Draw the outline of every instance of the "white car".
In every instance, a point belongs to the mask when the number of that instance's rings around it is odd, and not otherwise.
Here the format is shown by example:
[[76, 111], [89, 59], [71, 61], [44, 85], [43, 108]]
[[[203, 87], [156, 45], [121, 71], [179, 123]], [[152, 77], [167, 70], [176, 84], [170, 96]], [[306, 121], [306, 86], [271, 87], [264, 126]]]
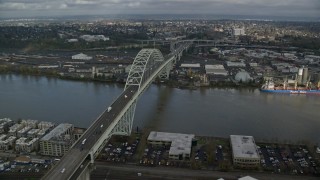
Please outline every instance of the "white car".
[[64, 173], [65, 172], [65, 168], [64, 167], [61, 171], [61, 173]]

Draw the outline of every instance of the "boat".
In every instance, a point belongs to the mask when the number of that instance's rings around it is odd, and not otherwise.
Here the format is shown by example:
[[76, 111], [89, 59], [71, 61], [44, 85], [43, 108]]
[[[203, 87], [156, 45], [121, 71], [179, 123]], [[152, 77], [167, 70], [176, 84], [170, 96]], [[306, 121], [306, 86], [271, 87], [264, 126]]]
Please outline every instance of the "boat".
[[296, 83], [294, 87], [290, 87], [285, 83], [282, 84], [284, 85], [276, 86], [275, 84], [272, 80], [268, 80], [260, 89], [261, 92], [273, 93], [277, 93], [294, 94], [309, 94], [320, 95], [320, 83], [319, 81], [318, 86], [316, 89], [312, 89], [308, 87], [308, 85], [304, 87], [298, 87]]

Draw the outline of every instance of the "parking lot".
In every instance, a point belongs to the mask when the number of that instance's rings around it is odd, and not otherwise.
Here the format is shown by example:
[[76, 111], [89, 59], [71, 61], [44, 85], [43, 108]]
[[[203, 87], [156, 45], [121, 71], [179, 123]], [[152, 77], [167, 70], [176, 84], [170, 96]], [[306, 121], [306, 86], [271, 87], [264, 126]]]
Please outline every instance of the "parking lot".
[[[180, 160], [175, 160], [169, 159], [169, 155], [170, 145], [154, 145], [149, 144], [140, 137], [138, 139], [127, 137], [119, 140], [110, 140], [99, 157], [99, 160], [110, 162], [123, 163], [133, 163], [142, 166], [155, 166], [177, 167], [193, 169], [198, 169], [224, 171], [231, 171], [235, 168], [232, 165], [232, 150], [228, 139], [208, 137], [197, 137], [198, 141], [197, 145], [192, 148], [190, 159]], [[312, 175], [310, 176], [319, 175], [320, 170], [318, 162], [314, 159], [306, 146], [302, 146], [258, 143], [258, 149], [261, 159], [261, 166], [259, 170], [267, 172], [287, 174], [298, 175]]]
[[122, 162], [124, 163], [130, 161], [128, 162], [132, 162], [133, 160], [133, 156], [135, 153], [140, 140], [136, 139], [135, 141], [131, 142], [126, 141], [121, 143], [108, 143], [104, 148], [100, 155], [99, 160], [101, 160], [109, 162]]
[[[0, 173], [42, 173], [50, 169], [53, 164], [54, 166], [54, 160], [50, 161], [48, 161], [44, 163], [18, 163], [14, 161], [7, 161], [7, 163], [4, 167], [4, 168]], [[2, 159], [1, 161], [0, 159], [0, 163], [3, 163]]]
[[289, 146], [277, 147], [273, 147], [269, 145], [260, 145], [258, 149], [261, 156], [261, 165], [263, 169], [268, 171], [272, 171], [276, 173], [281, 173], [298, 174], [315, 175], [319, 174], [319, 166], [310, 154], [306, 146]]
[[148, 146], [144, 149], [144, 153], [140, 161], [139, 162], [140, 165], [169, 165], [168, 159], [170, 147], [166, 146], [158, 146], [146, 145]]

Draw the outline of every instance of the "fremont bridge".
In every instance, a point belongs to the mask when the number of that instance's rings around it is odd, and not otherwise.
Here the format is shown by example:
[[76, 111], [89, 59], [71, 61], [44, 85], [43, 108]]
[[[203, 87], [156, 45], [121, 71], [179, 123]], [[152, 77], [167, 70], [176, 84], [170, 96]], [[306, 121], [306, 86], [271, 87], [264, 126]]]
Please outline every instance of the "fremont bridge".
[[90, 179], [90, 173], [94, 167], [94, 161], [112, 135], [130, 135], [132, 128], [136, 105], [141, 94], [148, 88], [155, 78], [168, 79], [170, 71], [175, 63], [180, 60], [182, 53], [188, 49], [192, 43], [192, 41], [188, 42], [176, 42], [171, 45], [171, 53], [165, 56], [164, 57], [159, 49], [142, 49], [135, 58], [131, 67], [125, 86], [124, 90], [117, 98], [90, 126], [84, 133], [72, 146], [66, 154], [62, 157], [60, 161], [49, 170], [42, 178], [44, 180], [63, 180], [68, 179], [77, 180], [85, 180]]

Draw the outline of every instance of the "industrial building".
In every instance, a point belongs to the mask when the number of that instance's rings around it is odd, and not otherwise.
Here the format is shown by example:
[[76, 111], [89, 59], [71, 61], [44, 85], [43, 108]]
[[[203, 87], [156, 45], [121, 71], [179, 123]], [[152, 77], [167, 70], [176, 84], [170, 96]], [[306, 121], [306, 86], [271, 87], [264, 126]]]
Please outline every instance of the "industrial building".
[[148, 143], [154, 145], [158, 146], [165, 145], [170, 145], [169, 156], [170, 159], [178, 160], [189, 159], [191, 154], [192, 142], [195, 136], [196, 135], [190, 134], [171, 133], [163, 132], [159, 132], [152, 131], [149, 135], [147, 141], [148, 139]]
[[72, 57], [73, 60], [91, 60], [92, 58], [92, 57], [82, 53], [74, 55]]
[[260, 166], [260, 157], [253, 137], [251, 136], [234, 135], [230, 135], [233, 159], [233, 163], [235, 167], [246, 168], [256, 168]]
[[184, 63], [180, 65], [180, 68], [200, 68], [200, 63], [192, 64], [188, 64]]
[[57, 156], [63, 156], [69, 149], [72, 145], [74, 141], [73, 135], [74, 127], [72, 124], [68, 124], [66, 123], [64, 124], [60, 124], [56, 127], [50, 132], [42, 138], [40, 140], [40, 152], [42, 155]]
[[243, 62], [239, 62], [227, 61], [226, 64], [228, 67], [246, 67], [246, 64]]
[[228, 75], [228, 71], [226, 71], [223, 65], [205, 65], [206, 74], [210, 74], [217, 75], [227, 76]]

